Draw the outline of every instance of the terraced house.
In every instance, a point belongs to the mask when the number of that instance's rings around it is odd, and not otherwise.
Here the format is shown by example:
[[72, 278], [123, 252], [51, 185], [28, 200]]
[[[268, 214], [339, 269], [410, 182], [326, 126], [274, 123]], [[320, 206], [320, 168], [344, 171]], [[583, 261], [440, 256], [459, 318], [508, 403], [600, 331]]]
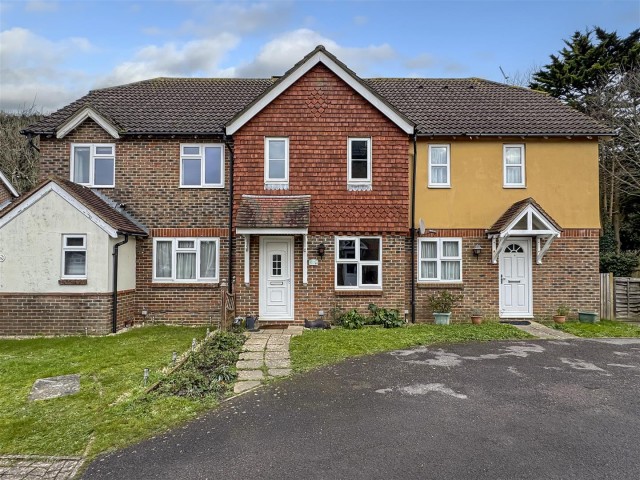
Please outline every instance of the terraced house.
[[369, 303], [400, 310], [412, 322], [430, 319], [425, 296], [442, 288], [462, 292], [465, 298], [453, 317], [463, 320], [474, 307], [493, 317], [522, 318], [550, 315], [560, 303], [583, 309], [595, 309], [598, 301], [598, 138], [611, 134], [599, 124], [542, 93], [478, 79], [361, 79], [320, 45], [279, 78], [261, 79], [161, 78], [94, 91], [22, 132], [29, 137], [40, 136], [42, 184], [0, 210], [0, 300], [0, 332], [6, 334], [90, 332], [106, 333], [130, 322], [152, 321], [190, 323], [218, 322], [225, 290], [235, 294], [237, 315], [255, 314], [270, 324], [301, 323], [335, 307], [365, 309]]

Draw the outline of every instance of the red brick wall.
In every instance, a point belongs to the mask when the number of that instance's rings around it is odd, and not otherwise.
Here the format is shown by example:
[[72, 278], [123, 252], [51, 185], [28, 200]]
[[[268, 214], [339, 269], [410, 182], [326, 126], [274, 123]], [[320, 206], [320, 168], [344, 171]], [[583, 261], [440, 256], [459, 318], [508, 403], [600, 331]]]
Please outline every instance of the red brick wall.
[[13, 196], [9, 190], [1, 180], [0, 181], [0, 205], [6, 201], [9, 200], [13, 200]]
[[[382, 265], [382, 276], [383, 286], [382, 291], [349, 292], [335, 290], [335, 237], [331, 235], [308, 235], [308, 259], [318, 259], [318, 266], [308, 266], [308, 285], [302, 284], [302, 236], [294, 237], [294, 323], [303, 323], [305, 318], [312, 320], [317, 318], [319, 310], [324, 310], [327, 319], [332, 307], [340, 307], [346, 310], [355, 308], [365, 315], [369, 303], [374, 303], [381, 307], [398, 309], [403, 316], [406, 302], [403, 286], [406, 280], [403, 259], [405, 255], [405, 236], [383, 236]], [[250, 250], [251, 277], [249, 286], [244, 285], [244, 268], [243, 241], [238, 242], [239, 247], [235, 270], [236, 276], [237, 310], [238, 315], [259, 314], [259, 236], [252, 236]], [[324, 243], [326, 248], [324, 256], [320, 259], [317, 254], [317, 248], [320, 243]]]
[[111, 294], [0, 294], [0, 335], [48, 335], [71, 334], [105, 334], [111, 332], [111, 309], [112, 301]]
[[[317, 65], [253, 118], [235, 134], [235, 207], [242, 194], [266, 194], [283, 195], [312, 194], [309, 232], [369, 232], [406, 233], [408, 217], [408, 136], [323, 65]], [[348, 137], [372, 137], [372, 173], [373, 187], [371, 191], [347, 191], [347, 141]], [[289, 136], [289, 189], [285, 191], [264, 189], [264, 136]]]
[[[535, 262], [536, 248], [535, 241], [532, 241], [532, 250], [533, 312], [536, 319], [550, 318], [561, 303], [571, 307], [571, 316], [577, 316], [577, 310], [599, 311], [599, 230], [564, 230], [560, 238], [555, 240], [539, 265]], [[432, 317], [427, 304], [427, 296], [441, 289], [447, 289], [453, 293], [464, 294], [463, 302], [453, 311], [452, 318], [461, 321], [468, 321], [472, 309], [478, 308], [483, 311], [484, 317], [497, 319], [499, 315], [499, 265], [491, 263], [491, 241], [487, 239], [482, 229], [476, 230], [440, 230], [431, 237], [462, 237], [462, 251], [463, 257], [462, 272], [463, 284], [418, 284], [416, 290], [416, 317], [418, 321], [431, 321]], [[472, 247], [478, 243], [483, 247], [481, 255], [477, 258], [472, 254]]]

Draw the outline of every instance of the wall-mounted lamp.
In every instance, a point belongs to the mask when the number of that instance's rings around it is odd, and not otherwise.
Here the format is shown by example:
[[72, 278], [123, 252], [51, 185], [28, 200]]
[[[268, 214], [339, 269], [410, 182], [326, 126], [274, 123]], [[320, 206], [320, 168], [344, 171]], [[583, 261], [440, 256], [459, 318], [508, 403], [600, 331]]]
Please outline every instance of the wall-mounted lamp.
[[480, 244], [476, 244], [473, 248], [473, 255], [478, 258], [482, 250], [482, 246]]
[[325, 248], [326, 248], [324, 243], [320, 243], [317, 248], [317, 252], [318, 256], [322, 258], [323, 257], [325, 252]]

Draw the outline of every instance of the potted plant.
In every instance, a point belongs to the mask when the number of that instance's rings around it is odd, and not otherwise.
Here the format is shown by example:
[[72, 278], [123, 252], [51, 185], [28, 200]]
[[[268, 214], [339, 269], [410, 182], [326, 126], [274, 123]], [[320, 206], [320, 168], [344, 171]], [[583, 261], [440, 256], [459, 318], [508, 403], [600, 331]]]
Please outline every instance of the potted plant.
[[427, 300], [435, 319], [435, 323], [439, 325], [448, 325], [450, 322], [450, 318], [453, 307], [462, 299], [462, 295], [455, 295], [444, 289], [443, 291], [430, 295]]
[[561, 305], [557, 307], [556, 313], [553, 317], [554, 322], [558, 324], [562, 324], [566, 322], [566, 317], [571, 309], [567, 306], [565, 305]]
[[471, 319], [472, 323], [476, 325], [480, 325], [482, 322], [482, 310], [476, 308], [472, 310], [471, 315]]

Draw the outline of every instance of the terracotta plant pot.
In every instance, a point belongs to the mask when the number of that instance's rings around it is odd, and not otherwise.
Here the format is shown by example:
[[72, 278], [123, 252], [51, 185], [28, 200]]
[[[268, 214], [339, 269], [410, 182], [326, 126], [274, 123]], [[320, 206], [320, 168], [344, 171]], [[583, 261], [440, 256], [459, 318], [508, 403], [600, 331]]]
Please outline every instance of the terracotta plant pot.
[[554, 322], [558, 324], [564, 324], [566, 320], [566, 316], [555, 315], [553, 318]]
[[474, 325], [480, 325], [482, 322], [482, 316], [471, 316], [471, 320]]

